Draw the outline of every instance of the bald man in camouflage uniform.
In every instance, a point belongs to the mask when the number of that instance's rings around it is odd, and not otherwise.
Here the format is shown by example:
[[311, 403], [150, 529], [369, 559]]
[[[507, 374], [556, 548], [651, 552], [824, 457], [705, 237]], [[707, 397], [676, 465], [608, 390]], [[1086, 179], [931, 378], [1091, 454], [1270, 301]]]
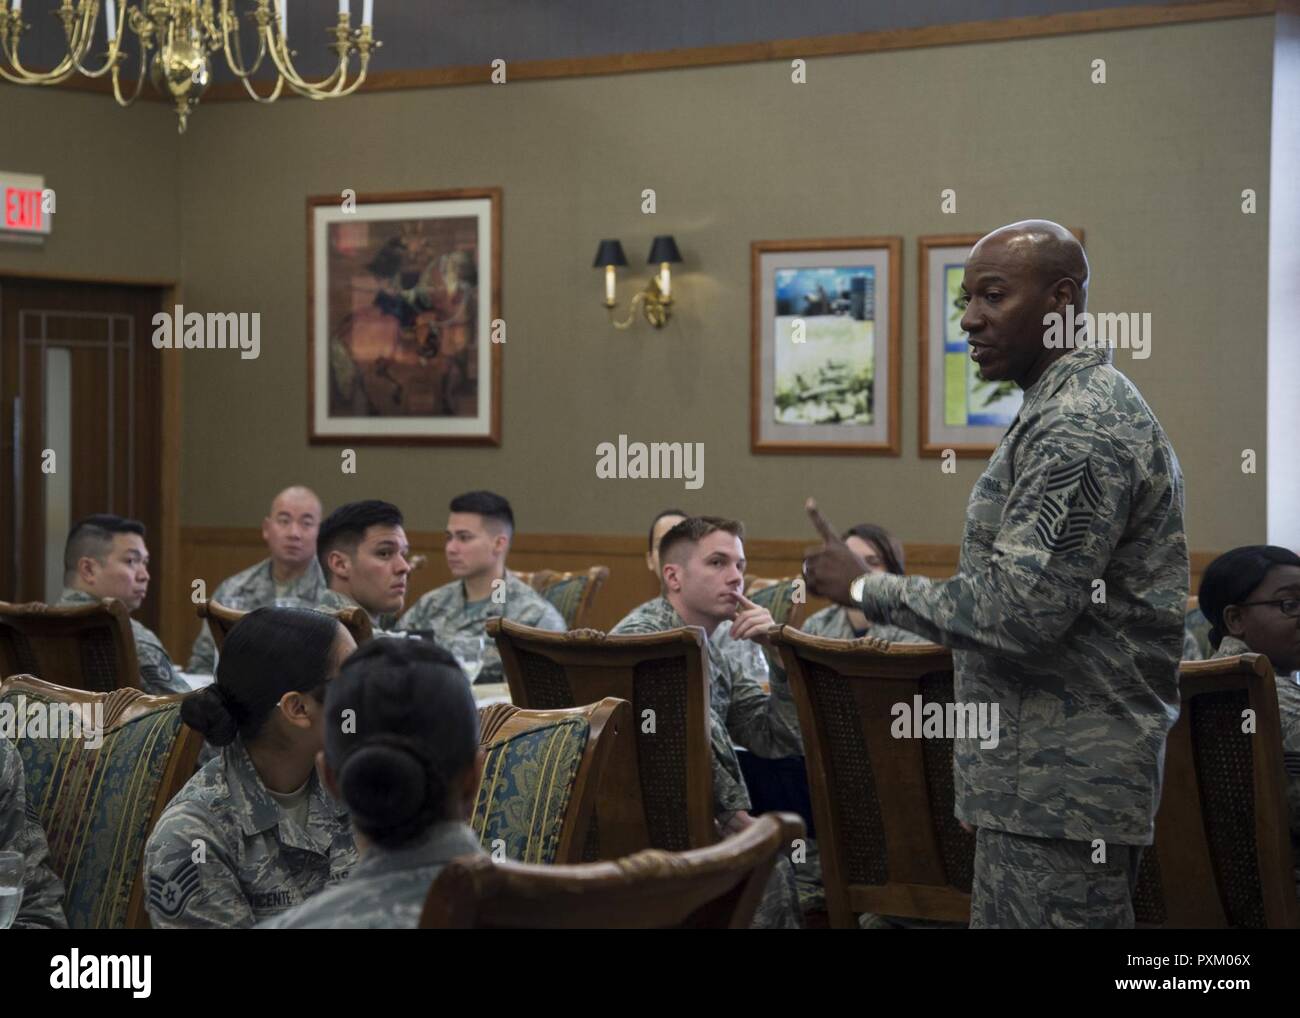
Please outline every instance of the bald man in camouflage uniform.
[[[210, 600], [226, 607], [246, 612], [283, 602], [300, 602], [303, 607], [315, 607], [327, 585], [316, 554], [316, 539], [321, 521], [321, 502], [314, 492], [303, 486], [293, 486], [278, 493], [262, 523], [262, 537], [271, 553], [270, 557], [222, 581], [212, 593]], [[215, 648], [209, 627], [205, 621], [201, 626], [192, 648], [187, 672], [211, 674], [216, 661]]]
[[44, 831], [40, 825], [27, 811], [25, 778], [19, 750], [8, 738], [0, 733], [0, 851], [15, 851], [23, 857], [25, 870], [19, 908], [12, 929], [67, 929], [67, 924], [62, 905], [64, 887], [50, 865], [48, 846]]
[[947, 580], [863, 573], [856, 557], [812, 508], [825, 548], [804, 562], [811, 589], [843, 604], [859, 604], [868, 618], [903, 627], [954, 649], [956, 701], [999, 706], [998, 745], [981, 749], [978, 736], [955, 739], [956, 816], [977, 829], [971, 927], [1132, 927], [1132, 896], [1142, 847], [1151, 844], [1159, 801], [1166, 736], [1179, 713], [1178, 675], [1189, 574], [1181, 472], [1174, 451], [1154, 415], [1130, 381], [1112, 366], [1106, 348], [1053, 346], [1044, 316], [1085, 307], [1088, 266], [1079, 243], [1057, 224], [1032, 220], [995, 231], [976, 244], [965, 265], [963, 327], [985, 380], [1013, 379], [1026, 391], [1022, 407], [971, 493], [957, 576]]
[[242, 741], [237, 738], [188, 782], [167, 807], [148, 840], [145, 853], [147, 909], [154, 928], [210, 928], [251, 927], [304, 902], [327, 887], [342, 881], [357, 863], [357, 853], [347, 808], [327, 793], [314, 769], [306, 787], [305, 801], [292, 808], [281, 805], [263, 784]]

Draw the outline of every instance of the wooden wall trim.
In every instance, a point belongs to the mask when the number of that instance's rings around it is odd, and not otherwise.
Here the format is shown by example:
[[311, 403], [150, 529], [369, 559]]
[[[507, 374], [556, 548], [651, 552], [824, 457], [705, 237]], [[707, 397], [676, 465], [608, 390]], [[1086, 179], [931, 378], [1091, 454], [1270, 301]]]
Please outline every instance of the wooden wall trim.
[[[1154, 27], [1247, 17], [1272, 15], [1300, 0], [1199, 0], [1190, 3], [1137, 5], [1107, 9], [811, 37], [798, 39], [573, 58], [511, 62], [508, 66], [509, 81], [555, 79], [858, 54], [998, 41], [1012, 41], [1072, 34]], [[491, 70], [487, 64], [467, 66], [406, 69], [372, 73], [358, 92], [380, 92], [489, 83]], [[242, 83], [234, 81], [211, 86], [203, 96], [204, 103], [248, 100]], [[55, 87], [77, 91], [111, 93], [111, 86], [105, 79], [87, 79], [78, 75]], [[143, 96], [150, 101], [167, 101], [149, 89]]]
[[[632, 608], [656, 595], [658, 585], [645, 566], [646, 538], [645, 534], [516, 534], [508, 563], [518, 571], [544, 568], [575, 570], [598, 564], [610, 566], [611, 576], [595, 600], [592, 623], [596, 628], [609, 629]], [[188, 609], [190, 584], [195, 579], [205, 579], [209, 592], [223, 579], [267, 556], [258, 527], [222, 527], [186, 526], [181, 529], [180, 574], [165, 588], [173, 613], [164, 615], [164, 627], [171, 618], [174, 628], [163, 631], [163, 642], [182, 665], [199, 622]], [[797, 573], [806, 548], [816, 543], [815, 538], [801, 539], [752, 539], [745, 541], [750, 573], [764, 576], [785, 576]], [[408, 605], [425, 592], [450, 580], [441, 551], [444, 539], [442, 532], [409, 532], [413, 552], [427, 556], [427, 564], [410, 577]], [[958, 545], [914, 543], [904, 546], [908, 572], [938, 578], [950, 576], [957, 570]], [[1193, 593], [1205, 568], [1219, 552], [1192, 552], [1191, 570]], [[824, 606], [826, 602], [810, 598], [809, 612]]]

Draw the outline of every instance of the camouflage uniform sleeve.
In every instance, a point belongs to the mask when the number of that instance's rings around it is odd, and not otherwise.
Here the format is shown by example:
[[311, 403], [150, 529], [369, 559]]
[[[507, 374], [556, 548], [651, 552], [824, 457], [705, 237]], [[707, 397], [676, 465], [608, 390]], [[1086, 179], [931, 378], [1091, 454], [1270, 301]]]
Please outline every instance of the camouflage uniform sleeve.
[[[1129, 521], [1134, 466], [1119, 445], [1093, 421], [1064, 414], [1050, 425], [1026, 436], [1016, 463], [1017, 477], [997, 520], [975, 521], [998, 527], [991, 557], [978, 573], [961, 573], [940, 583], [921, 577], [875, 574], [866, 579], [862, 607], [866, 615], [904, 628], [955, 649], [993, 652], [1010, 658], [1040, 655], [1052, 649], [1090, 602], [1094, 580], [1101, 579]], [[996, 503], [982, 510], [996, 512]]]
[[[712, 771], [715, 814], [735, 812], [750, 809], [752, 804], [725, 720], [719, 717], [717, 712], [710, 707], [710, 739], [712, 751]], [[610, 635], [643, 635], [664, 631], [651, 617], [634, 614], [623, 619], [610, 631]]]
[[432, 602], [434, 591], [430, 591], [421, 596], [406, 612], [401, 615], [396, 624], [395, 629], [401, 631], [430, 628], [431, 616], [430, 606]]
[[27, 813], [25, 779], [20, 756], [15, 746], [4, 736], [0, 734], [0, 850], [17, 852], [23, 856], [25, 869], [22, 899], [13, 925], [14, 929], [67, 929], [67, 923], [62, 906], [64, 891], [62, 883], [50, 867], [46, 837], [39, 823]]
[[212, 674], [215, 666], [215, 645], [206, 620], [202, 620], [198, 634], [193, 642], [190, 657], [186, 668], [187, 672], [198, 674]]
[[231, 854], [216, 833], [208, 816], [188, 804], [166, 811], [148, 840], [145, 853], [146, 906], [153, 928], [250, 928], [255, 925], [255, 917], [240, 883]]
[[539, 597], [525, 605], [519, 616], [519, 621], [526, 625], [551, 631], [562, 632], [567, 631], [567, 626], [558, 609], [543, 597]]
[[733, 657], [723, 654], [714, 655], [714, 663], [727, 669], [730, 677], [731, 695], [726, 722], [727, 728], [735, 742], [761, 757], [772, 758], [803, 755], [803, 751], [796, 709], [784, 667], [778, 662], [770, 662], [770, 694], [763, 691], [758, 680], [742, 668]]
[[186, 694], [192, 690], [177, 676], [170, 658], [155, 634], [142, 625], [133, 621], [133, 625], [141, 682], [144, 692], [157, 695]]

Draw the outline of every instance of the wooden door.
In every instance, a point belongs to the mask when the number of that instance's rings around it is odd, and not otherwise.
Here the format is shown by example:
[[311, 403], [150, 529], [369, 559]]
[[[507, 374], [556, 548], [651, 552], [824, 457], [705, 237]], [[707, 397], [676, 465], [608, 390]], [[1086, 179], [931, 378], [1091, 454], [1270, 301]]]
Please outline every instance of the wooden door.
[[62, 551], [69, 525], [87, 515], [106, 511], [144, 522], [151, 556], [149, 594], [136, 617], [156, 631], [159, 622], [163, 545], [160, 508], [162, 477], [162, 384], [160, 355], [151, 345], [152, 317], [161, 308], [162, 288], [8, 278], [0, 277], [0, 600], [53, 600], [61, 585]]

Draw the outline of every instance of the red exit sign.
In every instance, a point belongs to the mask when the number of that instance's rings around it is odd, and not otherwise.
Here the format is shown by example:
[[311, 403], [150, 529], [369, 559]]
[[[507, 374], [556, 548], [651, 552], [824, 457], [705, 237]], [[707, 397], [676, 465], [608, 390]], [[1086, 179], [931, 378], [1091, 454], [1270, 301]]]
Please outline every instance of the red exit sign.
[[0, 235], [14, 236], [29, 235], [48, 235], [51, 231], [54, 193], [46, 189], [42, 177], [32, 175], [0, 172]]

